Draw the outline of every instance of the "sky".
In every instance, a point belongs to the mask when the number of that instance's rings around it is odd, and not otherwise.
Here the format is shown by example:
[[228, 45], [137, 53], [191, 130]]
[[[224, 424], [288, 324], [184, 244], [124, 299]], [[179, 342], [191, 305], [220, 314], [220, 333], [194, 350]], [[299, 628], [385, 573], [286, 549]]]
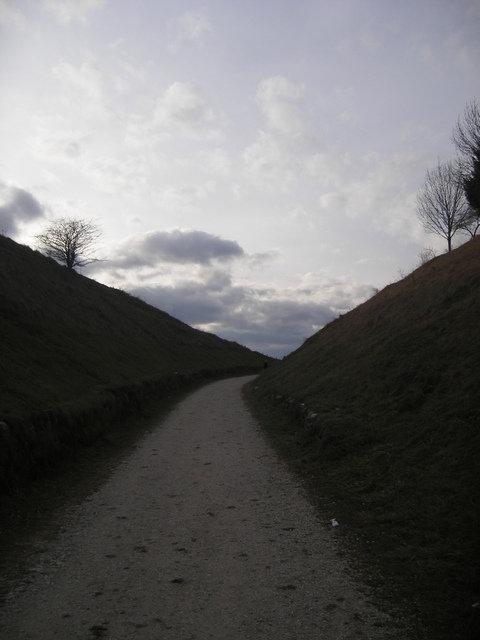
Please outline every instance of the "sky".
[[156, 0], [0, 0], [0, 232], [36, 249], [36, 236], [57, 218], [68, 217], [94, 221], [103, 229], [96, 256], [103, 259], [80, 270], [85, 276], [129, 292], [189, 324], [275, 357], [286, 356], [322, 327], [418, 267], [426, 250], [444, 253], [447, 241], [424, 231], [416, 215], [416, 195], [429, 168], [456, 156], [451, 133], [467, 104], [480, 96], [480, 0]]

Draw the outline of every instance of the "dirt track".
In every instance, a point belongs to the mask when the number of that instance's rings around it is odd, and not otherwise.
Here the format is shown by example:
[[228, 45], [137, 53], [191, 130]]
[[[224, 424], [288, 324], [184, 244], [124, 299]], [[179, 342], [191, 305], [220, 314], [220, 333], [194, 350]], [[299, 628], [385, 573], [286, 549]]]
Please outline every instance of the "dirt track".
[[80, 505], [69, 508], [55, 543], [42, 551], [22, 583], [9, 593], [4, 609], [0, 611], [0, 637], [4, 640], [87, 640], [102, 638], [112, 640], [270, 639], [335, 640], [359, 638], [394, 638], [392, 620], [369, 603], [367, 591], [354, 581], [343, 561], [336, 554], [335, 529], [320, 522], [298, 483], [276, 459], [243, 402], [240, 389], [248, 378], [238, 378], [212, 383], [183, 400], [154, 431], [145, 436], [134, 453], [121, 463], [103, 487]]

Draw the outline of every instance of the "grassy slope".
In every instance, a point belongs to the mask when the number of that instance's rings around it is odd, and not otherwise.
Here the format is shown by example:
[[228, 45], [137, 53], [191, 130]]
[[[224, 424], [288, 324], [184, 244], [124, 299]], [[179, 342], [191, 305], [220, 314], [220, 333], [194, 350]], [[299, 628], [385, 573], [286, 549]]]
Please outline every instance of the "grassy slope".
[[234, 367], [262, 365], [264, 357], [236, 344], [194, 329], [158, 310], [123, 292], [109, 288], [62, 267], [41, 254], [0, 235], [0, 360], [2, 364], [0, 387], [0, 420], [6, 421], [26, 417], [30, 414], [100, 392], [105, 388], [129, 384], [146, 377], [179, 372], [187, 374], [202, 369], [213, 370]]
[[316, 428], [307, 431], [279, 417], [272, 436], [298, 471], [307, 475], [326, 518], [338, 517], [344, 536], [360, 547], [373, 584], [386, 583], [397, 603], [406, 599], [424, 621], [432, 627], [429, 637], [469, 639], [480, 637], [480, 611], [471, 606], [480, 600], [479, 506], [480, 486], [480, 238], [475, 239], [448, 255], [438, 257], [397, 283], [390, 285], [367, 302], [325, 327], [280, 364], [261, 374], [255, 394], [258, 411], [263, 411], [259, 397], [276, 397], [277, 410], [295, 407], [299, 401], [318, 414]]

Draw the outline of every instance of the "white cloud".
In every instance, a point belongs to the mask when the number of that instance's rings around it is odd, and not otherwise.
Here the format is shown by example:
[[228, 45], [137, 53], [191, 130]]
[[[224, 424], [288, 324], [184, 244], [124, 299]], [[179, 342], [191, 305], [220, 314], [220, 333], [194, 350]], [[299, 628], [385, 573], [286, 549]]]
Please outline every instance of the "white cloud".
[[171, 136], [165, 132], [159, 132], [152, 120], [138, 114], [131, 114], [126, 122], [124, 132], [124, 141], [127, 146], [134, 149], [145, 150], [155, 150], [156, 156], [158, 161], [162, 160], [164, 168], [168, 163], [164, 151], [161, 150], [161, 144]]
[[286, 193], [299, 186], [302, 180], [314, 181], [318, 185], [331, 187], [339, 185], [346, 160], [325, 144], [320, 144], [316, 138], [306, 131], [299, 113], [298, 104], [304, 94], [304, 85], [294, 85], [281, 75], [263, 80], [259, 85], [256, 101], [267, 119], [268, 131], [259, 131], [256, 141], [246, 147], [243, 153], [244, 173], [248, 180], [258, 188], [270, 192], [280, 191]]
[[208, 105], [199, 87], [191, 82], [174, 82], [157, 101], [154, 116], [154, 123], [157, 125], [192, 138], [205, 137], [214, 139], [220, 137], [220, 132], [208, 128], [214, 119], [213, 111]]
[[25, 18], [21, 11], [13, 6], [11, 0], [0, 0], [0, 23], [9, 26], [16, 26], [21, 27], [25, 25]]
[[216, 187], [215, 182], [208, 181], [202, 184], [189, 183], [167, 187], [158, 197], [158, 201], [160, 205], [170, 211], [193, 211], [197, 210], [199, 201], [205, 200], [210, 194], [214, 192]]
[[84, 150], [84, 146], [88, 143], [89, 138], [80, 130], [73, 128], [72, 129], [56, 127], [50, 123], [50, 127], [40, 123], [36, 127], [36, 135], [33, 139], [33, 144], [36, 154], [52, 160], [56, 160], [62, 162], [75, 160], [79, 158]]
[[259, 105], [267, 119], [269, 127], [284, 134], [293, 134], [302, 130], [303, 126], [298, 108], [298, 104], [304, 93], [304, 85], [297, 86], [290, 82], [284, 76], [276, 76], [263, 80], [259, 85], [256, 96], [256, 101]]
[[361, 48], [371, 54], [377, 54], [380, 47], [380, 41], [377, 35], [373, 33], [367, 29], [360, 34], [358, 38], [359, 42]]
[[127, 60], [120, 60], [118, 64], [119, 69], [117, 73], [113, 75], [112, 80], [114, 88], [119, 95], [124, 95], [129, 93], [136, 84], [144, 85], [147, 80], [147, 74], [145, 68], [138, 68], [131, 62]]
[[362, 178], [351, 179], [336, 188], [319, 196], [319, 205], [324, 214], [331, 216], [340, 214], [352, 219], [361, 218], [369, 221], [374, 227], [391, 236], [407, 238], [414, 242], [419, 242], [420, 238], [419, 227], [416, 223], [415, 210], [415, 193], [419, 186], [419, 176], [423, 175], [426, 160], [424, 154], [402, 155], [398, 154], [388, 157], [377, 154], [368, 154], [362, 161]]
[[185, 41], [200, 43], [204, 36], [212, 32], [213, 28], [209, 21], [205, 10], [200, 11], [188, 11], [178, 18], [173, 19], [169, 22], [168, 26], [172, 36], [172, 40], [169, 48], [172, 53], [177, 52]]
[[247, 147], [243, 153], [244, 173], [248, 180], [257, 187], [269, 191], [279, 191], [288, 192], [298, 181], [298, 169], [295, 155], [291, 153], [291, 149], [289, 143], [270, 133], [259, 132], [257, 141]]
[[170, 86], [162, 97], [158, 100], [155, 115], [157, 122], [163, 125], [177, 125], [189, 127], [196, 127], [212, 120], [213, 116], [212, 110], [208, 107], [200, 89], [194, 83], [190, 82], [184, 83], [180, 82], [176, 82]]
[[464, 33], [458, 32], [450, 36], [446, 41], [445, 46], [448, 59], [453, 61], [457, 70], [462, 73], [472, 71], [477, 68], [477, 63], [480, 52], [480, 46], [477, 46], [474, 54], [471, 48], [465, 44]]
[[80, 171], [91, 180], [98, 190], [108, 193], [116, 193], [121, 190], [124, 198], [134, 194], [145, 193], [149, 187], [153, 163], [146, 154], [128, 155], [94, 156], [89, 153], [80, 166]]
[[315, 151], [305, 157], [304, 163], [305, 175], [309, 178], [315, 180], [317, 184], [322, 185], [322, 187], [333, 186], [339, 187], [342, 181], [342, 174], [348, 161], [345, 157], [340, 157], [331, 150], [324, 149]]
[[[324, 307], [335, 315], [360, 299], [363, 284], [379, 285], [415, 259], [426, 240], [416, 218], [414, 196], [434, 160], [455, 155], [450, 132], [479, 78], [478, 0], [440, 1], [441, 10], [429, 11], [418, 4], [387, 3], [379, 10], [371, 3], [308, 3], [308, 11], [298, 11], [291, 2], [275, 2], [275, 23], [261, 2], [244, 5], [224, 2], [192, 3], [143, 0], [96, 1], [92, 0], [0, 0], [2, 90], [0, 94], [1, 173], [9, 184], [21, 185], [51, 211], [101, 216], [106, 245], [134, 232], [160, 228], [203, 229], [222, 238], [235, 238], [246, 254], [219, 267], [216, 257], [205, 263], [171, 261], [173, 256], [187, 258], [186, 235], [176, 245], [170, 236], [156, 246], [165, 260], [157, 263], [139, 240], [138, 259], [152, 260], [152, 266], [116, 269], [104, 262], [98, 273], [125, 288], [149, 284], [160, 307], [164, 296], [179, 308], [185, 293], [184, 320], [202, 321], [202, 328], [221, 331], [244, 343], [256, 340], [295, 346], [321, 322]], [[39, 212], [25, 194], [2, 191], [2, 221], [28, 242], [43, 218], [27, 216]]]
[[106, 2], [106, 0], [44, 0], [43, 5], [44, 9], [52, 13], [58, 22], [66, 24], [76, 21], [86, 23], [89, 14], [101, 8]]
[[317, 141], [302, 134], [286, 137], [282, 135], [278, 135], [273, 131], [260, 131], [256, 141], [247, 147], [242, 154], [245, 177], [258, 188], [270, 192], [282, 192], [287, 193], [298, 187], [303, 181], [308, 181], [318, 188], [328, 188], [340, 186], [343, 182], [345, 169], [348, 163], [347, 158], [341, 157], [333, 150], [320, 145]]
[[60, 62], [53, 68], [52, 75], [58, 83], [61, 94], [59, 99], [67, 109], [66, 112], [72, 120], [80, 118], [90, 117], [107, 119], [113, 114], [105, 98], [103, 75], [94, 56], [88, 55], [81, 65], [77, 67], [65, 61]]
[[232, 158], [228, 151], [223, 148], [217, 147], [213, 149], [202, 150], [200, 153], [200, 158], [202, 162], [202, 166], [210, 172], [222, 176], [227, 176], [231, 174], [233, 162]]

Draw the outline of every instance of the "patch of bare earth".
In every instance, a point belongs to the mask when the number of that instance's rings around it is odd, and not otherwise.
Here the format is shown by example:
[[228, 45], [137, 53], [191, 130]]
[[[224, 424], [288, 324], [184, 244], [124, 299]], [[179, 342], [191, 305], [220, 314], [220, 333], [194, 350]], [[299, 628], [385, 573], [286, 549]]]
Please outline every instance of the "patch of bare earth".
[[103, 486], [80, 504], [70, 507], [58, 523], [59, 533], [51, 543], [43, 541], [27, 571], [13, 581], [0, 614], [0, 637], [6, 640], [94, 639], [135, 640], [230, 638], [308, 639], [399, 638], [409, 637], [396, 618], [378, 610], [370, 600], [369, 591], [354, 579], [344, 559], [338, 556], [334, 528], [321, 522], [299, 483], [276, 458], [241, 398], [241, 387], [249, 378], [237, 378], [209, 384], [186, 398], [138, 444], [138, 448], [115, 469]]

